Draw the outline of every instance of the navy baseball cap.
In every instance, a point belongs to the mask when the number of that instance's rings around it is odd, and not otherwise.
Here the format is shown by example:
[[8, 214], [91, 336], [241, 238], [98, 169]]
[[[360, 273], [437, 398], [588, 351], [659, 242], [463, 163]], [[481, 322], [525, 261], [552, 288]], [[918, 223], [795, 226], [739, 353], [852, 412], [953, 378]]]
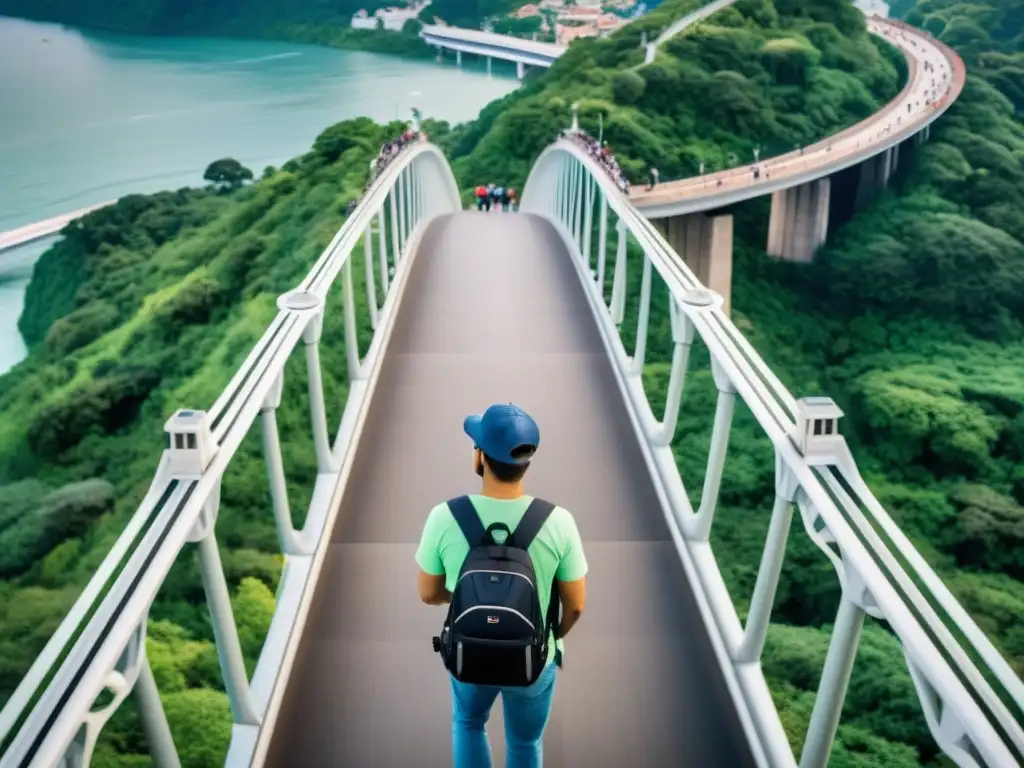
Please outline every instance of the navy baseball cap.
[[[539, 445], [539, 428], [534, 419], [522, 409], [511, 404], [496, 404], [489, 407], [482, 415], [469, 415], [464, 422], [464, 430], [478, 448], [489, 458], [502, 463], [517, 465], [529, 462]], [[523, 451], [523, 449], [533, 447], [533, 451]]]

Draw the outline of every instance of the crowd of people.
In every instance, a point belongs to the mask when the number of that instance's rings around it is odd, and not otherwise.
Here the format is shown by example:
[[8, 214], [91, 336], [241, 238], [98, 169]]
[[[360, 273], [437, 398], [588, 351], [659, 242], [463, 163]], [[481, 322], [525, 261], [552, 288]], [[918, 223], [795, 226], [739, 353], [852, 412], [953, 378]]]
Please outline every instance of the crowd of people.
[[351, 215], [358, 206], [367, 190], [408, 145], [418, 142], [427, 142], [428, 138], [426, 133], [415, 128], [409, 128], [399, 136], [381, 145], [377, 157], [370, 161], [370, 175], [359, 197], [350, 201], [346, 208], [346, 215]]
[[498, 186], [492, 184], [476, 186], [475, 195], [477, 210], [486, 211], [493, 209], [499, 211], [515, 211], [517, 203], [517, 192], [514, 188]]
[[630, 184], [625, 174], [619, 165], [611, 149], [606, 141], [602, 142], [580, 130], [571, 128], [563, 131], [562, 137], [569, 139], [583, 148], [596, 160], [597, 160], [623, 193], [628, 196], [630, 192]]
[[378, 155], [370, 164], [371, 174], [366, 186], [369, 187], [401, 152], [409, 145], [416, 142], [425, 142], [429, 139], [425, 133], [414, 128], [409, 128], [404, 133], [392, 140], [384, 143], [380, 148]]

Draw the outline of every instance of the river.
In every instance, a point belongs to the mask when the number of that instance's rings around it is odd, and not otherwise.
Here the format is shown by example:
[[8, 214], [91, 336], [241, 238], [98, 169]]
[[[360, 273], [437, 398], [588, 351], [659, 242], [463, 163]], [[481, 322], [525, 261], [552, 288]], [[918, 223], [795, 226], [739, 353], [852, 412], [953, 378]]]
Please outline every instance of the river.
[[[430, 117], [459, 122], [474, 118], [484, 105], [518, 87], [515, 78], [433, 63], [287, 43], [200, 38], [155, 38], [86, 33], [55, 25], [0, 18], [0, 232], [133, 192], [148, 192], [199, 184], [205, 167], [218, 157], [233, 156], [259, 175], [267, 165], [277, 166], [308, 149], [325, 126], [361, 114], [382, 121], [408, 116], [414, 106]], [[0, 255], [0, 374], [25, 357], [26, 351], [16, 327], [32, 266], [48, 243], [37, 243]]]

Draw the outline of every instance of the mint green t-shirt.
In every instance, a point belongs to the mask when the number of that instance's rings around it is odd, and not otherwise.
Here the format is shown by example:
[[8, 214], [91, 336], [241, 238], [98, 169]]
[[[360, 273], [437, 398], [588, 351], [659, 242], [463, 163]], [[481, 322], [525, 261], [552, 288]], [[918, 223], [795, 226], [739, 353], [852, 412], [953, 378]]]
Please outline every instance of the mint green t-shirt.
[[[579, 532], [572, 516], [566, 509], [556, 506], [527, 550], [533, 563], [538, 586], [537, 590], [542, 615], [546, 615], [551, 596], [550, 589], [553, 579], [568, 582], [579, 580], [586, 575], [588, 568]], [[448, 592], [454, 591], [461, 567], [471, 548], [445, 501], [432, 509], [427, 518], [416, 555], [416, 562], [425, 573], [436, 576], [445, 575]], [[476, 494], [469, 496], [484, 528], [501, 521], [513, 532], [534, 497], [525, 495], [512, 500], [496, 499]], [[549, 644], [548, 664], [553, 658], [554, 644]], [[564, 647], [559, 639], [559, 650]]]

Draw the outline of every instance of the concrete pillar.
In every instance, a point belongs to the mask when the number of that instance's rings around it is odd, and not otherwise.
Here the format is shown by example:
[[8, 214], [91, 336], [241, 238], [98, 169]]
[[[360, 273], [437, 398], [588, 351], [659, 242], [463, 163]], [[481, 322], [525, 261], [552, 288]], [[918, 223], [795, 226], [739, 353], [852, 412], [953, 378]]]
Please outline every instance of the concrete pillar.
[[723, 297], [723, 308], [728, 314], [731, 306], [731, 286], [733, 251], [733, 216], [697, 213], [653, 220], [655, 225], [676, 253], [694, 273], [700, 282]]
[[864, 208], [878, 192], [886, 188], [895, 166], [894, 160], [895, 156], [894, 149], [890, 148], [879, 154], [864, 160], [860, 165], [860, 176], [858, 181], [855, 206], [858, 210]]
[[525, 77], [525, 64], [521, 61], [516, 61], [517, 73], [517, 77], [520, 81]]
[[773, 193], [768, 236], [767, 252], [771, 255], [782, 259], [796, 261], [811, 261], [815, 252], [827, 239], [831, 184], [827, 177]]
[[462, 53], [460, 50], [456, 50], [456, 58], [457, 66], [461, 67], [462, 63]]
[[492, 73], [492, 59], [489, 55], [486, 59], [487, 74], [489, 78]]

